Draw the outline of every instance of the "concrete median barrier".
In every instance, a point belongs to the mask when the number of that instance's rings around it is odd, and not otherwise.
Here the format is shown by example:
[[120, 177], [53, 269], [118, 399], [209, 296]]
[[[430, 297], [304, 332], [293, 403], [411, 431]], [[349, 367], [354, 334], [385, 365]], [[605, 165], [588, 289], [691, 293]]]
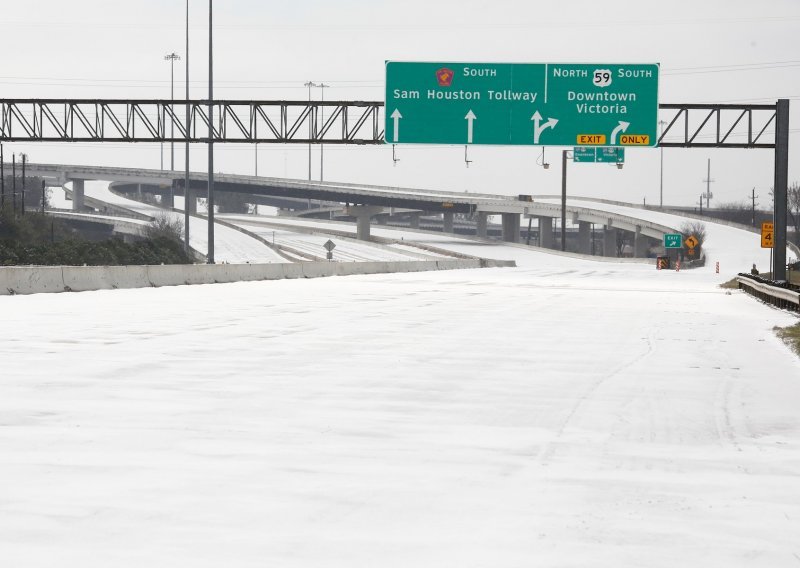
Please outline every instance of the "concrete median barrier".
[[14, 267], [0, 267], [0, 295], [27, 294], [32, 293], [28, 290], [34, 290], [38, 292], [64, 292], [64, 285], [61, 267]]
[[127, 266], [0, 267], [0, 295], [27, 294], [72, 291], [83, 291], [237, 282], [366, 274], [377, 274], [477, 268], [487, 266], [515, 266], [514, 262], [488, 262], [484, 259], [455, 259], [451, 260], [380, 262], [355, 262], [343, 263], [326, 261], [294, 263], [246, 264]]

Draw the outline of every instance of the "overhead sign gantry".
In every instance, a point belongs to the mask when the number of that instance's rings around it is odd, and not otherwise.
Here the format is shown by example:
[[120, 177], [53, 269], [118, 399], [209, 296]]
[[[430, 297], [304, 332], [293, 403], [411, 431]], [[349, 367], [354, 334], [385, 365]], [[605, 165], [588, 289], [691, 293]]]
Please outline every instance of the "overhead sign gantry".
[[655, 64], [519, 64], [497, 63], [407, 62], [386, 62], [385, 129], [387, 143], [589, 146], [657, 146], [659, 65]]

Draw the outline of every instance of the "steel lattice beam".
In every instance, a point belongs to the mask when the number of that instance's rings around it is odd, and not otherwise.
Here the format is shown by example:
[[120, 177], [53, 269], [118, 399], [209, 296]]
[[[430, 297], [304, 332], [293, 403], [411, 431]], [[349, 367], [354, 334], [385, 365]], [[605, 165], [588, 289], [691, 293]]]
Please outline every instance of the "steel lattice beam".
[[[189, 100], [190, 114], [187, 128], [185, 112], [186, 101], [152, 100], [0, 99], [0, 141], [94, 142], [186, 142], [187, 134], [190, 142], [208, 142], [208, 101]], [[382, 102], [341, 101], [309, 102], [303, 101], [215, 101], [214, 106], [214, 143], [274, 143], [383, 144]]]
[[666, 125], [659, 139], [659, 146], [665, 147], [704, 148], [775, 148], [775, 133], [776, 105], [696, 104], [659, 104], [662, 115], [672, 113], [665, 121]]
[[[185, 142], [187, 134], [190, 142], [208, 142], [207, 100], [189, 100], [190, 114], [188, 129], [185, 114], [186, 101], [175, 100], [11, 99], [0, 100], [0, 141], [124, 142]], [[383, 102], [339, 101], [314, 102], [300, 101], [235, 101], [215, 101], [214, 142], [227, 143], [384, 144]], [[776, 105], [736, 105], [660, 104], [661, 116], [671, 114], [659, 139], [659, 145], [665, 147], [683, 147], [774, 148]]]

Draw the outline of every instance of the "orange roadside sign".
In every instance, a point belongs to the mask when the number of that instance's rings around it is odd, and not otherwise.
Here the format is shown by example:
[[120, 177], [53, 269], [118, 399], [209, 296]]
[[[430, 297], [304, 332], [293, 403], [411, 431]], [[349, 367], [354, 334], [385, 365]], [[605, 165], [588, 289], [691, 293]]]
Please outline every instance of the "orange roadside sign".
[[761, 229], [761, 248], [773, 248], [774, 244], [774, 222], [762, 222]]

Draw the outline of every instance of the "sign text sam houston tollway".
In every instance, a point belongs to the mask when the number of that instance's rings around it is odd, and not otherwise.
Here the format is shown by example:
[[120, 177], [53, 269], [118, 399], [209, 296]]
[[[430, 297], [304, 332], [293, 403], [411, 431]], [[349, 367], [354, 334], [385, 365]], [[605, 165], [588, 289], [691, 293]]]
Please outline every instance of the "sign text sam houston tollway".
[[386, 143], [474, 144], [576, 146], [656, 146], [657, 140], [658, 84], [659, 68], [658, 64], [539, 64], [416, 62], [386, 62]]

